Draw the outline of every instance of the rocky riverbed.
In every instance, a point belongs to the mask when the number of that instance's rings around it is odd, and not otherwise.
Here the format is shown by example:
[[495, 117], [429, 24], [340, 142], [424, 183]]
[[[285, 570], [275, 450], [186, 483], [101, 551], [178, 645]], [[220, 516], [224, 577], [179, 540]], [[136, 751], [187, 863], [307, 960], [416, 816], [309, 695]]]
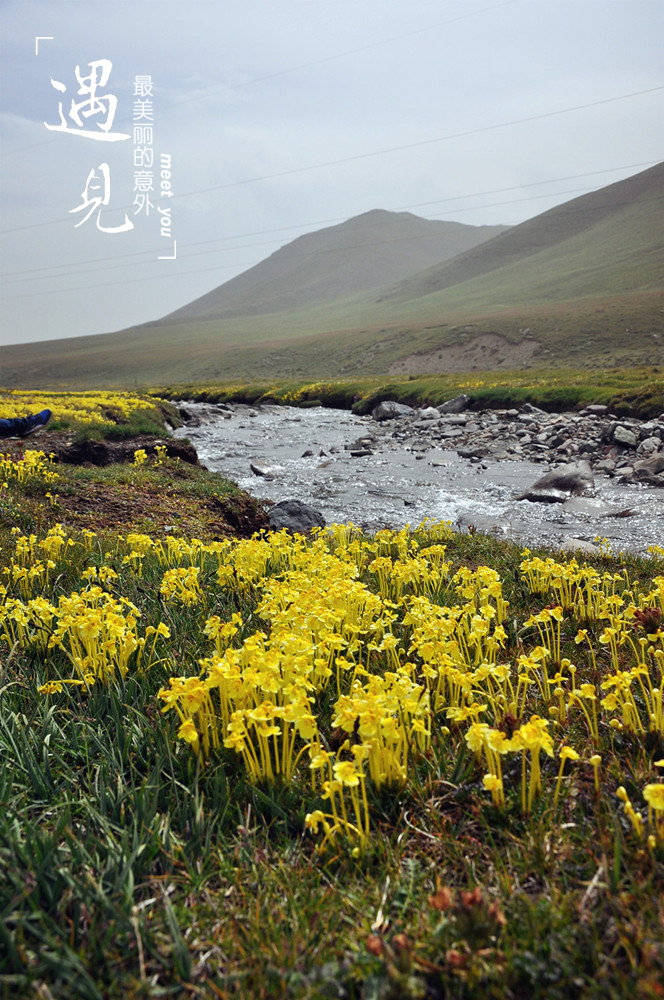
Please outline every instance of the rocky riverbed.
[[[592, 545], [597, 537], [607, 539], [614, 550], [645, 551], [650, 544], [664, 545], [664, 416], [648, 421], [614, 417], [604, 406], [590, 406], [578, 413], [549, 414], [528, 404], [517, 410], [469, 411], [464, 396], [441, 406], [413, 409], [390, 403], [381, 404], [370, 417], [321, 407], [303, 409], [272, 405], [208, 404], [180, 403], [184, 425], [175, 435], [191, 439], [204, 465], [229, 477], [253, 495], [274, 502], [295, 498], [319, 509], [327, 523], [350, 521], [368, 530], [414, 524], [426, 518], [450, 520], [456, 528], [486, 531], [522, 543], [574, 548]], [[570, 470], [577, 474], [577, 485], [569, 486], [569, 476], [559, 481], [564, 485], [532, 490], [549, 470]]]

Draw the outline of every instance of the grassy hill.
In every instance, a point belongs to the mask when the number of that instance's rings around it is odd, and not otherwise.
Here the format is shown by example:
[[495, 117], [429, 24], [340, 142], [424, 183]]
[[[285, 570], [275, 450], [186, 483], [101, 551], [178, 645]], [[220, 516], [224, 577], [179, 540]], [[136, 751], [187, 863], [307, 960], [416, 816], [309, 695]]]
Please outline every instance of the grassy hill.
[[[164, 319], [113, 334], [6, 348], [3, 360], [3, 383], [12, 387], [120, 385], [129, 386], [226, 379], [316, 377], [410, 371], [539, 366], [656, 365], [664, 362], [664, 163], [635, 176], [569, 202], [411, 276], [390, 281], [388, 270], [406, 266], [402, 251], [417, 244], [422, 254], [433, 232], [425, 220], [374, 212], [293, 242], [266, 261]], [[355, 285], [344, 264], [352, 243], [359, 277]], [[371, 230], [386, 237], [380, 251], [368, 245]], [[383, 284], [377, 288], [372, 254], [381, 261]], [[422, 239], [409, 241], [404, 234], [417, 229]], [[522, 345], [522, 355], [515, 362], [514, 345]]]
[[451, 222], [426, 220], [406, 212], [396, 213], [374, 209], [341, 224], [304, 235], [286, 245], [259, 264], [164, 318], [173, 321], [209, 320], [283, 312], [328, 302], [367, 291], [415, 274], [433, 264], [447, 260], [506, 231], [504, 226], [472, 226]]

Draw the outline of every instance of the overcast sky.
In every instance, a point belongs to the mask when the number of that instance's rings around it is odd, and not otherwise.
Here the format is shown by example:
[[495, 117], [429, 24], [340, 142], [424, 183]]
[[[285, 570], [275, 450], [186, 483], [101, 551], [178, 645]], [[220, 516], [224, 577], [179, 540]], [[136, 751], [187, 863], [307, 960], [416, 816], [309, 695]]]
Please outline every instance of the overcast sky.
[[[471, 224], [515, 224], [586, 191], [620, 180], [664, 159], [664, 69], [662, 64], [663, 0], [172, 0], [54, 0], [43, 2], [0, 2], [2, 42], [1, 177], [3, 299], [0, 332], [2, 344], [110, 332], [163, 316], [240, 273], [300, 235], [378, 208]], [[148, 170], [142, 150], [152, 150], [154, 182], [148, 214], [136, 204], [135, 171]], [[84, 81], [100, 59], [113, 64], [106, 86], [97, 86], [94, 115], [89, 90], [80, 97], [75, 67]], [[130, 135], [128, 139], [107, 142], [45, 127], [60, 124], [81, 131], [70, 115], [72, 100], [83, 105], [79, 112], [83, 130]], [[143, 104], [141, 123], [135, 119], [137, 76], [152, 77], [152, 107]], [[170, 154], [174, 197], [160, 191], [161, 154]], [[136, 141], [134, 125], [147, 123], [151, 113], [152, 143]], [[171, 208], [170, 232], [162, 236], [159, 208]], [[109, 126], [109, 95], [118, 99], [114, 119]], [[123, 225], [126, 218], [134, 227], [117, 233], [101, 230]], [[108, 203], [94, 209], [93, 199], [106, 195]]]

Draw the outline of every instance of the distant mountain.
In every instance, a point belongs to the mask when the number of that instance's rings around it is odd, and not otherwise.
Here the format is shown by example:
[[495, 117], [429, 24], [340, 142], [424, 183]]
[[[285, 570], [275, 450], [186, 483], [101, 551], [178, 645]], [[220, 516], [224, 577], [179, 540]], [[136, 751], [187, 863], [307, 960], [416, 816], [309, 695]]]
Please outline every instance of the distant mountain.
[[[382, 300], [414, 300], [490, 274], [501, 269], [519, 269], [519, 297], [529, 284], [535, 294], [542, 276], [535, 273], [538, 261], [546, 261], [549, 271], [553, 268], [567, 283], [572, 276], [578, 286], [579, 272], [574, 260], [587, 272], [594, 272], [587, 288], [593, 295], [600, 291], [597, 269], [624, 265], [628, 257], [640, 272], [630, 278], [624, 272], [621, 284], [633, 287], [662, 286], [664, 276], [664, 226], [664, 162], [625, 180], [618, 182], [549, 210], [446, 262], [442, 262], [403, 282], [382, 296]], [[615, 290], [613, 274], [607, 277], [605, 291]], [[513, 284], [511, 280], [503, 287], [508, 293]], [[577, 259], [585, 253], [587, 258], [584, 262]], [[531, 270], [528, 275], [523, 271], [524, 265]], [[569, 282], [564, 290], [569, 293]]]
[[278, 250], [265, 260], [196, 300], [164, 317], [166, 321], [210, 320], [282, 312], [325, 303], [386, 285], [415, 274], [433, 264], [448, 260], [506, 231], [506, 226], [473, 226], [452, 222], [426, 220], [407, 212], [395, 213], [382, 210], [373, 210], [336, 225], [300, 237]]
[[664, 365], [664, 163], [633, 176], [565, 203], [515, 227], [473, 227], [424, 220], [410, 214], [373, 211], [293, 241], [251, 269], [164, 318], [116, 333], [4, 348], [2, 380], [7, 387], [59, 387], [131, 386], [252, 379], [301, 378], [529, 366]]

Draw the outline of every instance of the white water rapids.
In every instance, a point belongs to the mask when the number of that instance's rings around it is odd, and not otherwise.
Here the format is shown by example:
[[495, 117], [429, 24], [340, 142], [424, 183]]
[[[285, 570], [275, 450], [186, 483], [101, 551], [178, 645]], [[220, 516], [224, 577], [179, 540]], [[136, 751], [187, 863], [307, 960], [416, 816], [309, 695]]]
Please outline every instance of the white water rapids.
[[[450, 521], [455, 528], [466, 529], [470, 526], [525, 545], [541, 544], [555, 547], [572, 538], [586, 541], [607, 538], [613, 551], [628, 550], [645, 553], [650, 544], [664, 545], [664, 489], [622, 483], [596, 474], [593, 495], [571, 498], [564, 504], [533, 503], [513, 499], [547, 471], [548, 466], [527, 461], [485, 459], [480, 463], [458, 457], [456, 450], [431, 449], [421, 454], [391, 440], [389, 427], [347, 411], [319, 407], [302, 409], [275, 405], [246, 406], [232, 403], [227, 412], [208, 404], [186, 403], [186, 409], [201, 423], [180, 428], [175, 436], [188, 438], [196, 448], [202, 465], [231, 479], [255, 497], [273, 501], [296, 498], [318, 509], [328, 522], [351, 522], [365, 529], [413, 527], [426, 518]], [[373, 454], [355, 458], [343, 448], [369, 432], [379, 438]], [[254, 475], [250, 463], [266, 471], [267, 475]]]

